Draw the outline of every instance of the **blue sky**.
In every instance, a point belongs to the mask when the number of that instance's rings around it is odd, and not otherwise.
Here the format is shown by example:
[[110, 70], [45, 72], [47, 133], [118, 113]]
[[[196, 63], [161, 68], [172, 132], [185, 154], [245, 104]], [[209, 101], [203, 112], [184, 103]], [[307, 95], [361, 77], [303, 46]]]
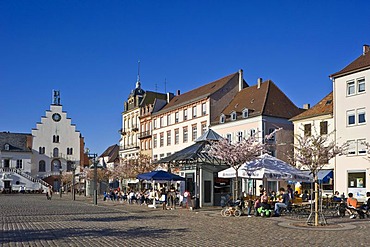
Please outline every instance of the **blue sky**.
[[308, 103], [313, 105], [331, 91], [332, 85], [328, 76], [341, 69], [361, 54], [363, 44], [370, 44], [370, 15], [366, 12], [370, 7], [370, 1], [160, 1], [66, 1], [24, 1], [1, 0], [0, 8], [0, 131], [30, 133], [52, 102], [52, 89], [61, 90], [61, 102], [64, 109], [85, 138], [86, 145], [93, 152], [102, 153], [108, 146], [118, 142], [124, 101], [135, 86], [137, 71], [137, 60], [141, 61], [141, 86], [146, 90], [165, 92], [165, 82], [167, 91], [174, 92], [178, 89], [185, 92], [242, 69], [246, 81], [251, 85], [256, 84], [257, 78], [270, 79], [298, 106]]

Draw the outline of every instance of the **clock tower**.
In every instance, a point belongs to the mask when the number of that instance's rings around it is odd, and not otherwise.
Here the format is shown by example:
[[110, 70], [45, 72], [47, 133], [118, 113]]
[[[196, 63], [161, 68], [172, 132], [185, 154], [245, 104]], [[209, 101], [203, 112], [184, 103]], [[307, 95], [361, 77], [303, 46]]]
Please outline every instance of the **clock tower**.
[[61, 104], [60, 91], [53, 90], [53, 99], [49, 110], [46, 111], [45, 116], [41, 117], [41, 121], [36, 124], [36, 128], [32, 129], [32, 172], [31, 172], [34, 177], [40, 178], [52, 185], [54, 190], [59, 190], [60, 186], [60, 174], [66, 172], [72, 172], [73, 167], [76, 167], [78, 173], [83, 155], [84, 141], [82, 136], [68, 117]]

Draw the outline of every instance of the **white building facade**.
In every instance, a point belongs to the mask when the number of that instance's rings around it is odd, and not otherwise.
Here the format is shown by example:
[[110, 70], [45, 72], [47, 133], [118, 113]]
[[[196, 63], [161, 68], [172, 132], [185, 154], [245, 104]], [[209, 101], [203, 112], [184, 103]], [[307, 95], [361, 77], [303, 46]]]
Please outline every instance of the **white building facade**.
[[332, 75], [334, 99], [334, 122], [336, 133], [336, 139], [339, 145], [348, 142], [349, 146], [346, 155], [335, 157], [335, 189], [342, 193], [352, 193], [360, 200], [364, 200], [367, 191], [370, 191], [370, 162], [367, 158], [368, 151], [364, 142], [370, 142], [370, 131], [369, 124], [367, 120], [367, 113], [370, 108], [370, 100], [369, 95], [370, 89], [369, 85], [370, 75], [370, 50], [368, 45], [363, 45], [363, 54], [342, 70]]

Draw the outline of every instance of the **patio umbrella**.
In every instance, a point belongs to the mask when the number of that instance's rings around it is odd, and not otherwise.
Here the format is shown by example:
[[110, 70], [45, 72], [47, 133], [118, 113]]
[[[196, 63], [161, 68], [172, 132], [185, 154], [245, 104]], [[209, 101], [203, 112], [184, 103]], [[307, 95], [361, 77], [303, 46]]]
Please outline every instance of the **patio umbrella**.
[[[238, 170], [238, 177], [244, 178], [257, 179], [263, 179], [265, 178], [271, 180], [288, 180], [303, 181], [307, 182], [312, 180], [312, 176], [296, 168], [285, 162], [267, 154], [263, 154], [256, 159], [252, 161], [246, 163], [241, 166]], [[231, 168], [218, 172], [218, 176], [224, 178], [234, 178], [236, 174], [235, 169]]]
[[[186, 179], [182, 177], [175, 174], [171, 173], [161, 170], [156, 170], [158, 171], [154, 171], [147, 173], [140, 174], [136, 177], [140, 180], [148, 180], [152, 181], [153, 192], [153, 196], [155, 195], [154, 186], [154, 181], [182, 181]], [[156, 208], [155, 203], [155, 198], [153, 198], [153, 205], [150, 207]]]
[[140, 180], [144, 180], [161, 181], [183, 181], [186, 179], [178, 175], [164, 171], [160, 170], [157, 171], [154, 171], [147, 173], [140, 174], [136, 177]]

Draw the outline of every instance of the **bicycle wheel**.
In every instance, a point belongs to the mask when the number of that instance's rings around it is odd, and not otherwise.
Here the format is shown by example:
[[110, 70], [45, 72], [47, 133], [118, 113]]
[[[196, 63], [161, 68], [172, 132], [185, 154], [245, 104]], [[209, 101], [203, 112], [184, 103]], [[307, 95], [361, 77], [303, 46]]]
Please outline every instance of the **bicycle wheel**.
[[220, 213], [221, 213], [221, 216], [225, 216], [225, 212], [226, 210], [227, 209], [223, 208]]
[[228, 209], [226, 210], [225, 210], [224, 214], [226, 217], [230, 217], [232, 214], [230, 210]]
[[241, 215], [241, 211], [238, 209], [236, 209], [234, 213], [235, 217], [240, 217]]

